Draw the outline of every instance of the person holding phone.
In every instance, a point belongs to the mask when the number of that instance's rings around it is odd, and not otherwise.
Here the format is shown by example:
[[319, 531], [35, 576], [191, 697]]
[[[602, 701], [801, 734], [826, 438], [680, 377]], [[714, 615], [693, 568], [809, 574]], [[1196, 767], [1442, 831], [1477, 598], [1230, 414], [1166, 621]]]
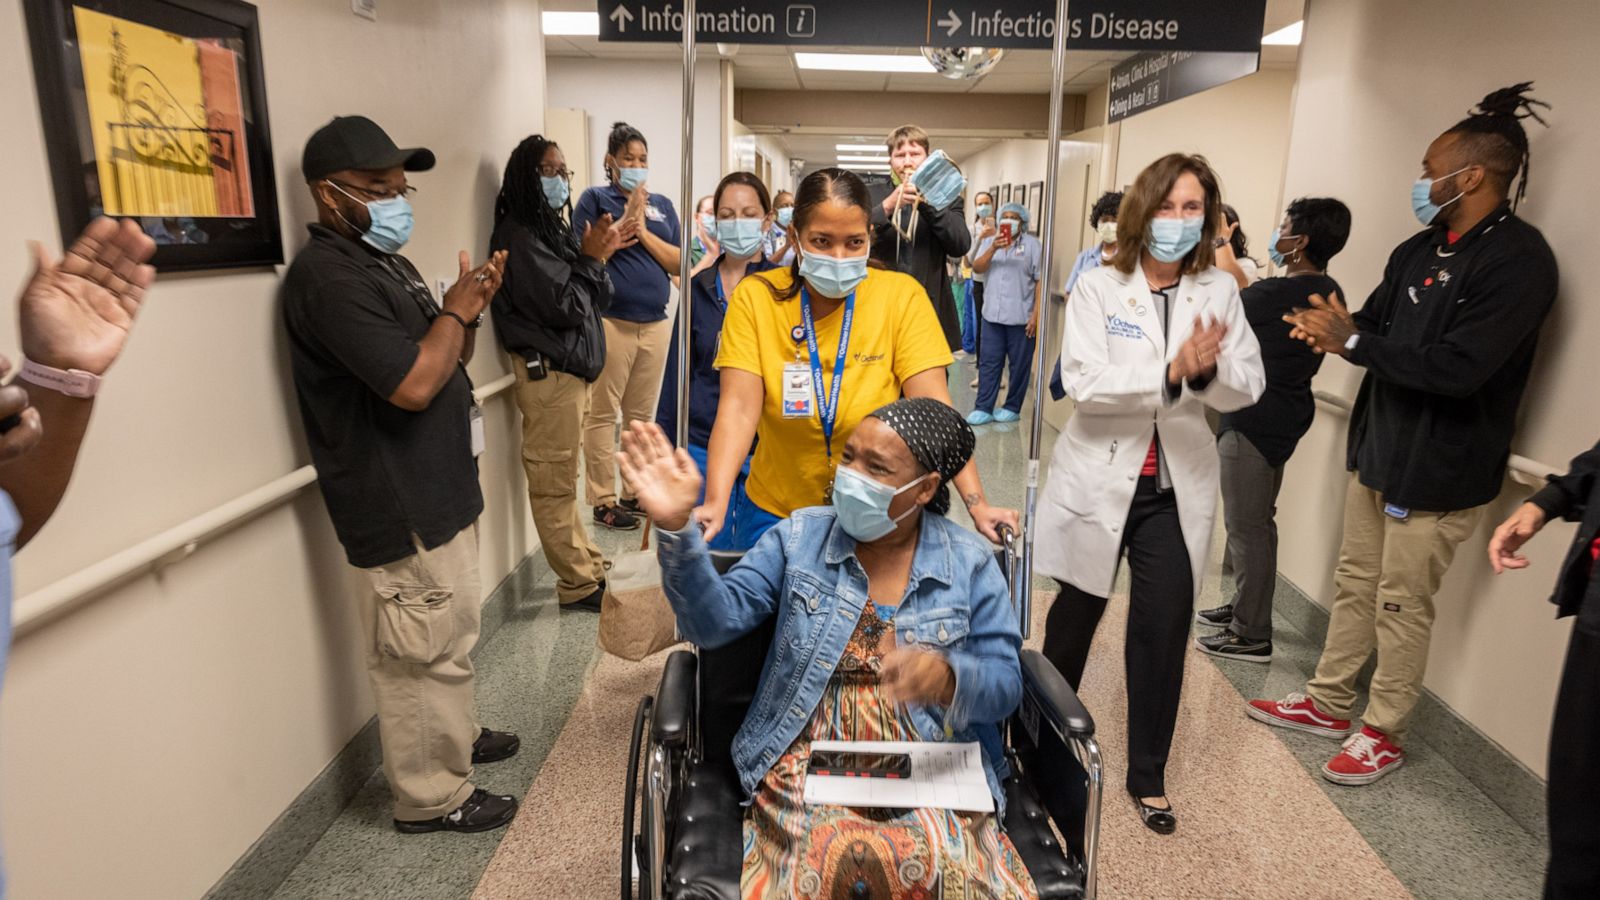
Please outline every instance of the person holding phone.
[[[624, 438], [618, 465], [657, 527], [663, 587], [685, 637], [701, 647], [719, 647], [775, 619], [773, 646], [795, 649], [773, 655], [731, 748], [747, 804], [741, 894], [752, 900], [822, 894], [800, 890], [810, 875], [848, 865], [889, 899], [942, 895], [1033, 899], [1037, 892], [1015, 849], [999, 827], [1005, 811], [1001, 782], [1009, 774], [997, 727], [1021, 700], [1020, 635], [1005, 579], [986, 542], [947, 519], [950, 481], [969, 464], [976, 438], [957, 411], [935, 398], [899, 399], [866, 415], [843, 444], [832, 505], [801, 509], [768, 532], [727, 574], [719, 577], [692, 514], [702, 481], [688, 451], [672, 448], [658, 427], [636, 424]], [[804, 803], [804, 785], [813, 742], [827, 740], [977, 741], [997, 812], [992, 815], [933, 809], [872, 811]], [[876, 836], [870, 843], [851, 839], [860, 833]]]
[[570, 226], [570, 176], [561, 147], [540, 134], [522, 141], [510, 156], [496, 204], [491, 250], [507, 252], [506, 269], [492, 304], [495, 333], [510, 358], [515, 381], [514, 393], [522, 419], [521, 451], [531, 510], [544, 556], [557, 578], [556, 594], [563, 609], [598, 613], [606, 590], [605, 561], [578, 509], [577, 494], [583, 423], [589, 407], [591, 386], [603, 370], [606, 354], [602, 317], [612, 304], [613, 288], [606, 266], [626, 239], [610, 215], [603, 214], [576, 236]]
[[[980, 383], [974, 409], [966, 419], [971, 425], [1017, 422], [1030, 383], [1042, 281], [1040, 269], [1042, 246], [1038, 239], [1027, 232], [1029, 213], [1023, 205], [1012, 203], [1002, 207], [997, 233], [973, 262], [974, 272], [989, 275], [988, 298], [980, 327], [986, 339], [981, 346], [979, 358]], [[1009, 386], [1005, 406], [995, 412], [1002, 374], [1009, 368]]]

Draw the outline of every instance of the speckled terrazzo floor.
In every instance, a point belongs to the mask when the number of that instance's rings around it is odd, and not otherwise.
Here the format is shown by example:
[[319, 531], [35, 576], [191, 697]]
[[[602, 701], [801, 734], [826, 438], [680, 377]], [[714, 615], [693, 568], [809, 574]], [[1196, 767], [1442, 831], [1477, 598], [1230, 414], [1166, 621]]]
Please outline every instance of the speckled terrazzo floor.
[[[1118, 595], [1105, 619], [1084, 680], [1084, 699], [1096, 716], [1108, 769], [1101, 860], [1102, 898], [1378, 898], [1537, 897], [1544, 847], [1419, 740], [1413, 742], [1405, 769], [1370, 788], [1342, 788], [1313, 774], [1337, 748], [1336, 743], [1259, 726], [1241, 714], [1242, 696], [1279, 695], [1300, 686], [1319, 649], [1281, 618], [1277, 623], [1277, 657], [1270, 666], [1222, 662], [1191, 652], [1168, 785], [1181, 820], [1178, 835], [1162, 838], [1143, 829], [1120, 789], [1124, 740], [1121, 641], [1126, 599]], [[519, 730], [525, 743], [517, 759], [480, 769], [480, 781], [487, 789], [527, 793], [523, 812], [508, 830], [488, 834], [401, 837], [387, 824], [385, 783], [379, 772], [274, 896], [281, 898], [525, 898], [586, 900], [617, 896], [621, 792], [627, 738], [637, 697], [653, 690], [663, 655], [632, 665], [594, 650], [595, 617], [556, 610], [548, 571], [487, 645], [479, 661], [479, 699], [485, 721]], [[980, 427], [979, 465], [993, 502], [1020, 506], [1026, 469], [1026, 430], [1015, 424]], [[638, 532], [598, 535], [608, 554], [638, 548]], [[971, 363], [961, 363], [951, 381], [959, 403], [970, 402]], [[1215, 568], [1203, 587], [1202, 607], [1220, 602]], [[1046, 460], [1055, 435], [1046, 427]]]

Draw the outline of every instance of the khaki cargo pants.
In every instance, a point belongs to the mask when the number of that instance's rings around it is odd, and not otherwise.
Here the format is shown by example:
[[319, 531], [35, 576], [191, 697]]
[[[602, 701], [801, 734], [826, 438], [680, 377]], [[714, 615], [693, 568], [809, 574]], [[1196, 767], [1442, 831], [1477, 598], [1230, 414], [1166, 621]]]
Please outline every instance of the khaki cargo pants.
[[585, 599], [594, 592], [605, 575], [604, 558], [587, 529], [588, 516], [580, 512], [577, 497], [583, 427], [590, 403], [590, 385], [580, 377], [551, 370], [543, 380], [529, 381], [524, 358], [513, 353], [511, 367], [515, 377], [515, 397], [522, 416], [522, 459], [527, 481], [531, 510], [545, 559], [557, 577], [557, 593], [560, 603], [570, 603]]
[[1353, 472], [1347, 489], [1343, 538], [1335, 580], [1337, 590], [1325, 645], [1314, 677], [1305, 691], [1322, 711], [1340, 719], [1353, 719], [1357, 675], [1376, 646], [1377, 664], [1362, 721], [1401, 744], [1422, 688], [1435, 613], [1433, 598], [1459, 544], [1473, 533], [1484, 515], [1485, 506], [1443, 513], [1411, 511], [1404, 520], [1387, 515], [1381, 495], [1361, 484]]
[[444, 544], [428, 551], [415, 539], [416, 554], [383, 566], [365, 569], [374, 590], [365, 596], [361, 616], [366, 643], [366, 663], [377, 712], [385, 774], [395, 797], [393, 817], [401, 821], [419, 821], [439, 817], [458, 807], [473, 792], [471, 751], [480, 731], [474, 708], [474, 667], [469, 655], [479, 636], [481, 591], [478, 564], [477, 524], [472, 525]]

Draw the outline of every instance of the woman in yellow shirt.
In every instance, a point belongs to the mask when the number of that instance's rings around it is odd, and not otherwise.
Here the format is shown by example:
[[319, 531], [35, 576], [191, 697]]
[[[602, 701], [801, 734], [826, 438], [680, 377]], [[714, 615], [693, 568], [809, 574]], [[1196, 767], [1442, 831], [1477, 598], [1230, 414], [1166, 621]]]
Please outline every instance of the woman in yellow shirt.
[[[829, 167], [809, 175], [798, 187], [789, 235], [797, 254], [790, 268], [755, 274], [741, 282], [729, 302], [716, 364], [721, 372], [721, 398], [708, 449], [706, 500], [696, 514], [711, 540], [726, 521], [731, 489], [753, 441], [757, 439], [744, 500], [755, 507], [745, 519], [768, 527], [800, 508], [829, 504], [834, 467], [850, 433], [869, 412], [902, 397], [929, 397], [951, 405], [946, 370], [953, 360], [935, 312], [922, 286], [911, 277], [869, 264], [870, 224], [868, 191], [857, 175]], [[970, 461], [953, 481], [979, 531], [995, 542], [1000, 523], [1018, 527], [1018, 512], [988, 505], [975, 464]]]

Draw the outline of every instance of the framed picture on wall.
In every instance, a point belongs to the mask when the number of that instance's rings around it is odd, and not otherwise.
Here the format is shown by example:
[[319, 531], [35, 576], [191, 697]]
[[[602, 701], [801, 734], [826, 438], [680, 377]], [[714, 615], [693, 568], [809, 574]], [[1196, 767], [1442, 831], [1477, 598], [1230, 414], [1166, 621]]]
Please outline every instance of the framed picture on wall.
[[993, 205], [998, 209], [999, 190], [998, 186], [991, 186], [985, 190], [990, 197]]
[[995, 195], [996, 203], [996, 214], [998, 215], [999, 208], [1010, 202], [1011, 188], [1010, 184], [1000, 185], [998, 194]]
[[1044, 191], [1043, 181], [1031, 183], [1029, 186], [1026, 207], [1029, 211], [1030, 233], [1037, 236], [1040, 232]]
[[162, 271], [274, 265], [284, 260], [272, 160], [257, 9], [241, 0], [23, 0], [61, 233], [68, 243], [93, 217], [133, 218], [158, 243], [153, 263]]
[[1021, 205], [1027, 207], [1027, 187], [1023, 184], [1016, 184], [1012, 186], [1011, 197], [1009, 202]]

